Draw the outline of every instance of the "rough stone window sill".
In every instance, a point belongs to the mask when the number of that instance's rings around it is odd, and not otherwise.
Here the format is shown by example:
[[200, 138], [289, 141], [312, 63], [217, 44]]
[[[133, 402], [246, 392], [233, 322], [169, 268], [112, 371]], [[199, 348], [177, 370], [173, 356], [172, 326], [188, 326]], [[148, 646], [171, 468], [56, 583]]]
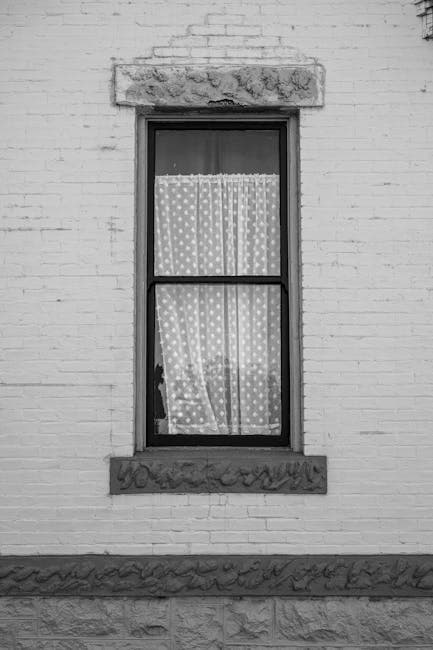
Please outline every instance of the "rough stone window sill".
[[110, 463], [110, 494], [148, 493], [186, 493], [239, 492], [266, 493], [325, 494], [327, 490], [327, 468], [325, 456], [307, 456], [280, 448], [260, 448], [212, 447], [202, 448], [180, 447], [152, 447], [131, 457], [112, 457]]

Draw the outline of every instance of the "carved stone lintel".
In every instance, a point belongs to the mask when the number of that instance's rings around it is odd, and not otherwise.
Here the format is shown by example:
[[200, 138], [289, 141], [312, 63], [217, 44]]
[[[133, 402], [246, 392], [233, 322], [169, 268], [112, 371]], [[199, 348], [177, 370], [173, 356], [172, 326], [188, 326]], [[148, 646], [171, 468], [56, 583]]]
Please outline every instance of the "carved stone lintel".
[[128, 458], [111, 458], [110, 469], [110, 494], [121, 494], [147, 492], [198, 493], [221, 492], [311, 493], [326, 494], [326, 456], [304, 456], [300, 454], [294, 454], [284, 449], [204, 448], [174, 448], [150, 448], [144, 452]]
[[176, 108], [252, 108], [273, 108], [319, 106], [323, 105], [324, 87], [324, 70], [319, 64], [276, 66], [266, 66], [256, 65], [231, 67], [227, 66], [158, 66], [146, 64], [122, 64], [115, 67], [115, 100], [117, 104], [133, 106]]
[[207, 596], [310, 596], [422, 597], [433, 596], [433, 555], [317, 555], [295, 556], [285, 555], [265, 556], [261, 555], [211, 556], [130, 556], [84, 555], [80, 556], [0, 556], [0, 596], [126, 596], [130, 597]]

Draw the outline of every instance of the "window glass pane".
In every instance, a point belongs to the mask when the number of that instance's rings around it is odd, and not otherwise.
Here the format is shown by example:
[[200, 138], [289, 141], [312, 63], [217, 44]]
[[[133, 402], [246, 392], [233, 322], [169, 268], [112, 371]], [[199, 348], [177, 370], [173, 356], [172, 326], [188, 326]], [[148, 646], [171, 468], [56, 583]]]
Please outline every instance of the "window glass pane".
[[220, 174], [164, 175], [156, 176], [154, 201], [155, 271], [155, 275], [280, 275], [280, 228], [279, 175], [272, 173]]
[[236, 435], [281, 435], [281, 288], [276, 285], [193, 285], [161, 284], [156, 286], [154, 396], [154, 414], [156, 434]]
[[185, 129], [181, 130], [169, 129], [160, 129], [155, 132], [155, 175], [224, 174], [279, 174], [279, 131], [275, 129], [224, 130], [220, 129]]

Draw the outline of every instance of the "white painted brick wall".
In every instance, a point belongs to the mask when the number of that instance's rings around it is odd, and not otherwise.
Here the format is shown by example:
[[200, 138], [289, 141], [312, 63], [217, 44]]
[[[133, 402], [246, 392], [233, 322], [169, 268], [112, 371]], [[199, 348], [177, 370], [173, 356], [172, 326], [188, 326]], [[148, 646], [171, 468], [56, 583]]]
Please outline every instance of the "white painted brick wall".
[[[1, 217], [1, 361], [0, 540], [2, 553], [176, 553], [433, 552], [433, 161], [433, 44], [421, 39], [421, 24], [411, 0], [212, 0], [159, 1], [141, 0], [3, 0], [0, 4]], [[108, 458], [133, 452], [133, 370], [134, 110], [114, 106], [110, 98], [113, 62], [131, 62], [136, 58], [163, 62], [288, 61], [302, 59], [300, 52], [316, 58], [327, 68], [326, 108], [302, 111], [301, 136], [306, 453], [326, 453], [329, 464], [328, 496], [236, 495], [108, 495]]]

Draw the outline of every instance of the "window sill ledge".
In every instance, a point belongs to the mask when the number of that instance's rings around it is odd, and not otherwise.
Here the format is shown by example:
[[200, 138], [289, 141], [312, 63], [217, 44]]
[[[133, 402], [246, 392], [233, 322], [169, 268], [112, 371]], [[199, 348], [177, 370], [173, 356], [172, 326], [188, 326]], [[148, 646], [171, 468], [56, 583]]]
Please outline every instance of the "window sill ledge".
[[131, 457], [114, 457], [110, 459], [110, 494], [152, 493], [218, 493], [231, 492], [305, 494], [327, 494], [327, 465], [325, 456], [307, 456], [280, 448], [257, 448], [213, 447], [203, 448], [179, 447], [162, 448], [152, 447]]

